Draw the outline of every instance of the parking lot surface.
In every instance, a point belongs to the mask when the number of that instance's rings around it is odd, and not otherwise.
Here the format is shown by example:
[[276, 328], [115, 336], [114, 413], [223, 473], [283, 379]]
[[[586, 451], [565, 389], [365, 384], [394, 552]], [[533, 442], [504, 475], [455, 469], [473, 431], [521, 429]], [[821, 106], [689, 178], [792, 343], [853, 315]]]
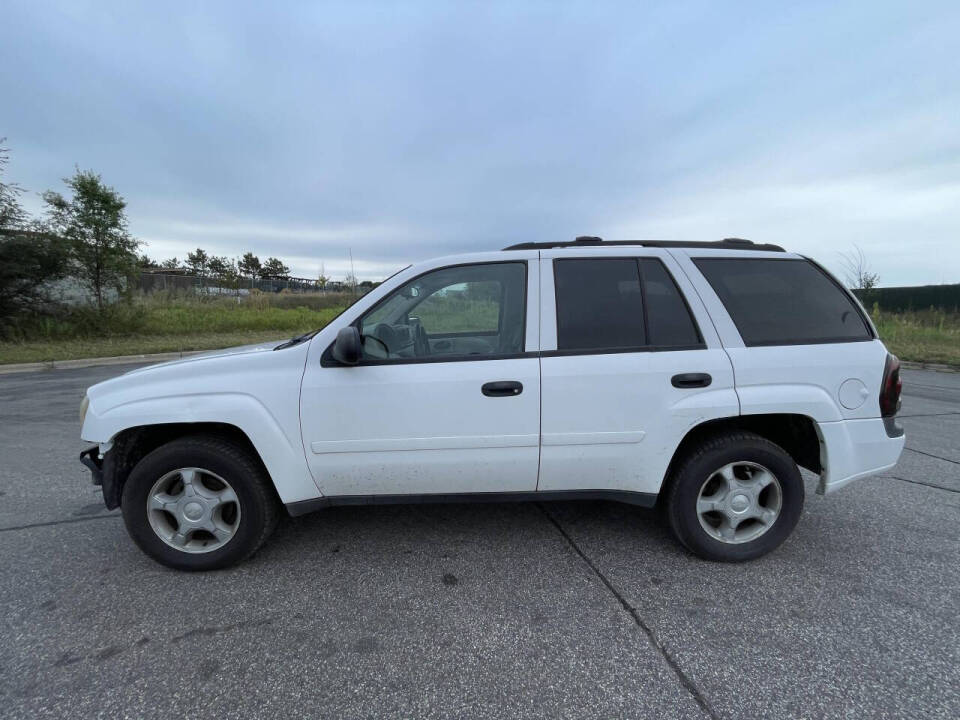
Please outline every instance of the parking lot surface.
[[0, 376], [0, 717], [452, 717], [684, 718], [877, 717], [960, 717], [960, 374], [904, 371], [903, 419], [908, 447], [895, 469], [821, 498], [808, 476], [806, 507], [794, 535], [776, 553], [749, 564], [721, 565], [696, 560], [678, 546], [656, 512], [605, 502], [339, 508], [284, 522], [256, 557], [233, 570], [187, 575], [156, 566], [129, 541], [118, 512], [108, 513], [80, 463], [77, 408], [85, 387], [130, 368], [107, 367]]

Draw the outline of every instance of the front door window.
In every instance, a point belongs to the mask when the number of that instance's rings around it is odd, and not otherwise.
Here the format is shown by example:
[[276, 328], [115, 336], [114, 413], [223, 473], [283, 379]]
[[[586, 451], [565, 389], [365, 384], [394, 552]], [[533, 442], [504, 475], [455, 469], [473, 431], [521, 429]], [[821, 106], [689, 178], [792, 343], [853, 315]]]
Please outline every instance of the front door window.
[[516, 355], [524, 351], [526, 265], [522, 261], [454, 266], [431, 271], [406, 283], [371, 309], [360, 321], [364, 361], [407, 361], [419, 359], [478, 359]]

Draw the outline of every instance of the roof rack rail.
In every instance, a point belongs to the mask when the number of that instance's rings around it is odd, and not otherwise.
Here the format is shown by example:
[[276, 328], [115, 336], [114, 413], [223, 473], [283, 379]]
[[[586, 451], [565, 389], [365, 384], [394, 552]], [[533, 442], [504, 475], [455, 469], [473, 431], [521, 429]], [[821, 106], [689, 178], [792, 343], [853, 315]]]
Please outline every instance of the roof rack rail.
[[641, 240], [622, 240], [604, 241], [601, 237], [591, 236], [579, 236], [573, 241], [549, 242], [528, 242], [515, 244], [502, 249], [505, 250], [534, 250], [570, 247], [613, 246], [634, 246], [672, 248], [699, 248], [745, 250], [785, 252], [783, 247], [772, 244], [759, 244], [742, 238], [728, 238], [718, 241]]

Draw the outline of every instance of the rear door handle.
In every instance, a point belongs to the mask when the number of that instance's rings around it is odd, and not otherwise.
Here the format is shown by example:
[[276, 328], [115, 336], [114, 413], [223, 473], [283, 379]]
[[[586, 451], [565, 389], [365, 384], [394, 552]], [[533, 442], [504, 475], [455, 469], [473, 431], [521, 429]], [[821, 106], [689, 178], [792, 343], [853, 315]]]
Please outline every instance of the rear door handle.
[[711, 375], [704, 373], [685, 373], [674, 375], [671, 380], [671, 383], [674, 387], [684, 389], [703, 387], [709, 386], [712, 381]]
[[481, 390], [484, 395], [490, 397], [502, 397], [519, 395], [523, 389], [522, 383], [515, 381], [495, 381], [483, 384]]

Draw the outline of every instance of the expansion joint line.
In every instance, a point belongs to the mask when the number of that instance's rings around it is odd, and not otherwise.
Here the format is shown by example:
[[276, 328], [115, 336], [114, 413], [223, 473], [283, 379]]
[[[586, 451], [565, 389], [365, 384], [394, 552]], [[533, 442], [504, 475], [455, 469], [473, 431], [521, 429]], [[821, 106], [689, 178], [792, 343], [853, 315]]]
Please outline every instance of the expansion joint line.
[[693, 698], [711, 720], [718, 720], [718, 715], [702, 692], [680, 666], [675, 659], [661, 642], [655, 632], [644, 620], [639, 614], [636, 608], [631, 605], [621, 593], [582, 550], [554, 517], [546, 509], [542, 504], [538, 503], [539, 508], [575, 552], [579, 556], [630, 616], [633, 621], [646, 635], [650, 643], [658, 652], [676, 676], [682, 686]]

